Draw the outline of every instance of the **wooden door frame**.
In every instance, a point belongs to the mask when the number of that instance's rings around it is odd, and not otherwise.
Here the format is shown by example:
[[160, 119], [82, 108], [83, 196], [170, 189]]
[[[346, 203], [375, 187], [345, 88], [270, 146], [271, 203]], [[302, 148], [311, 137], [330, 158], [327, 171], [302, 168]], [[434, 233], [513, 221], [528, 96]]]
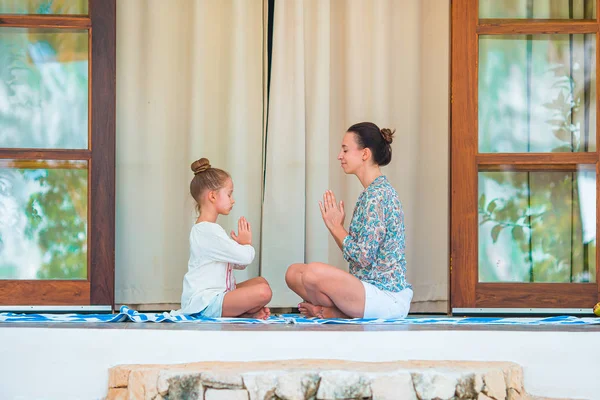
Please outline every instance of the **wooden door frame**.
[[29, 305], [39, 306], [64, 306], [107, 305], [114, 309], [115, 254], [115, 199], [116, 59], [116, 0], [89, 0], [89, 15], [0, 15], [0, 27], [49, 28], [66, 28], [85, 29], [89, 31], [90, 76], [91, 80], [89, 98], [89, 149], [75, 150], [14, 149], [0, 149], [0, 158], [60, 160], [75, 159], [88, 160], [88, 280], [0, 280], [0, 305], [13, 306]]
[[[596, 152], [584, 153], [532, 153], [519, 155], [478, 153], [478, 34], [505, 34], [596, 33], [596, 86], [600, 85], [600, 0], [596, 4], [597, 15], [596, 20], [539, 20], [535, 21], [498, 19], [494, 20], [478, 20], [478, 0], [451, 0], [451, 117], [450, 150], [451, 187], [450, 240], [450, 310], [461, 309], [507, 308], [568, 309], [591, 308], [600, 298], [600, 284], [593, 283], [479, 283], [478, 278], [478, 174], [478, 167], [485, 166], [490, 168], [510, 162], [517, 162], [523, 168], [569, 168], [580, 163], [596, 164], [596, 239], [600, 238], [600, 148], [600, 117], [596, 120]], [[600, 278], [600, 252], [596, 251], [596, 283]], [[596, 114], [600, 116], [600, 103], [597, 89]], [[568, 292], [568, 296], [560, 295]]]

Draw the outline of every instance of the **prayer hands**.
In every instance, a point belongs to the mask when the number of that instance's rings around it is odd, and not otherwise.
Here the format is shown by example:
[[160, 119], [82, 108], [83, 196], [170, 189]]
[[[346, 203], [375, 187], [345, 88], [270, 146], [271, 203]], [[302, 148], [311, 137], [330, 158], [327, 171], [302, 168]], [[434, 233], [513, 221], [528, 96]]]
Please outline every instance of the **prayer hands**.
[[234, 241], [241, 245], [251, 245], [252, 240], [252, 236], [250, 224], [244, 217], [240, 217], [238, 221], [238, 234], [236, 235], [234, 231], [231, 232], [231, 236]]
[[339, 206], [336, 202], [334, 193], [330, 190], [327, 190], [323, 196], [323, 202], [319, 201], [319, 205], [324, 223], [330, 231], [338, 227], [343, 227], [345, 216], [344, 206], [343, 201], [339, 201]]

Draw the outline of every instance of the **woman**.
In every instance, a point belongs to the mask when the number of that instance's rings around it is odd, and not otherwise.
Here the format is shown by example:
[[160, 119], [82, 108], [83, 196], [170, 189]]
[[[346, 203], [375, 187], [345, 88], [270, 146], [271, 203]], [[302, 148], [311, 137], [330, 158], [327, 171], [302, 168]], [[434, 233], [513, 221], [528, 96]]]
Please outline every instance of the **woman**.
[[324, 222], [349, 263], [349, 273], [324, 263], [292, 264], [286, 272], [286, 281], [289, 287], [305, 301], [299, 304], [300, 313], [308, 317], [331, 318], [404, 318], [408, 313], [413, 294], [411, 286], [406, 280], [405, 235], [402, 207], [396, 191], [379, 169], [390, 163], [392, 154], [391, 144], [394, 132], [388, 129], [380, 129], [373, 123], [366, 122], [352, 125], [345, 134], [338, 158], [345, 173], [356, 175], [365, 189], [359, 196], [348, 232], [343, 226], [345, 215], [343, 202], [337, 203], [333, 192], [327, 191], [319, 204]]

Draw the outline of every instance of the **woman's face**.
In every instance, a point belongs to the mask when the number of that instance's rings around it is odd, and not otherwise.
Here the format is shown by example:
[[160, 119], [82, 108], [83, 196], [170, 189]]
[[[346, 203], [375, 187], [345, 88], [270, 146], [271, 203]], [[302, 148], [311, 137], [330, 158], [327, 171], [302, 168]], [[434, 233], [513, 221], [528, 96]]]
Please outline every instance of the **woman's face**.
[[340, 152], [338, 155], [338, 159], [341, 163], [342, 168], [346, 174], [355, 174], [357, 171], [364, 163], [366, 155], [366, 149], [361, 149], [357, 143], [355, 133], [351, 132], [347, 132], [344, 136], [342, 143]]

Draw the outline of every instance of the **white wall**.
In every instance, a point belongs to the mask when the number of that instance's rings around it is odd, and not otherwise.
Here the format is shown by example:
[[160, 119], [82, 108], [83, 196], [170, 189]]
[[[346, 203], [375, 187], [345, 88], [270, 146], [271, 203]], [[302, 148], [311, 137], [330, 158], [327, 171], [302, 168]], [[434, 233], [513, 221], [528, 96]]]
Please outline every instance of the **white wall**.
[[20, 399], [100, 399], [107, 394], [108, 368], [121, 364], [152, 364], [212, 361], [253, 361], [299, 359], [338, 359], [354, 361], [434, 360], [511, 361], [520, 364], [524, 369], [525, 387], [530, 394], [552, 397], [598, 399], [600, 384], [597, 371], [600, 358], [600, 346], [595, 345], [599, 332], [587, 332], [449, 331], [390, 331], [376, 330], [348, 332], [317, 330], [306, 331], [290, 330], [276, 332], [256, 330], [248, 331], [222, 330], [201, 331], [193, 330], [117, 329], [41, 328], [10, 327], [0, 329], [0, 396], [3, 400]]

